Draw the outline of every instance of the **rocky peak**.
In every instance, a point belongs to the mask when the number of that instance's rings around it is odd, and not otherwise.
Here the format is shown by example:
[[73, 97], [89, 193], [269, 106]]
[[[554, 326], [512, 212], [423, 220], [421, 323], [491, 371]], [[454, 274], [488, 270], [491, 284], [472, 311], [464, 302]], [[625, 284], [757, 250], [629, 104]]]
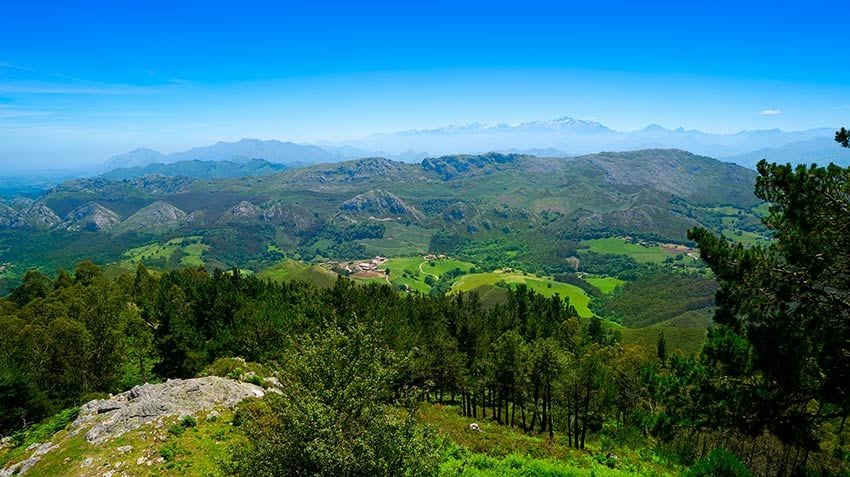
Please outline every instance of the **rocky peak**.
[[29, 227], [41, 230], [49, 229], [53, 228], [62, 223], [62, 220], [56, 215], [54, 211], [45, 205], [40, 203], [36, 203], [21, 210], [18, 214], [15, 220], [11, 225], [13, 227]]
[[75, 231], [81, 230], [96, 231], [104, 231], [116, 225], [120, 222], [119, 216], [114, 212], [106, 208], [95, 202], [90, 202], [76, 209], [67, 215], [65, 221], [64, 225], [68, 230]]
[[424, 214], [413, 207], [407, 204], [400, 198], [389, 192], [377, 189], [373, 189], [358, 195], [344, 202], [340, 207], [341, 211], [352, 213], [365, 213], [375, 217], [391, 218], [402, 217], [420, 219], [424, 219]]
[[183, 211], [172, 205], [163, 201], [157, 201], [137, 211], [120, 225], [120, 230], [125, 231], [137, 230], [140, 231], [161, 231], [167, 229], [176, 227], [188, 221], [191, 217]]

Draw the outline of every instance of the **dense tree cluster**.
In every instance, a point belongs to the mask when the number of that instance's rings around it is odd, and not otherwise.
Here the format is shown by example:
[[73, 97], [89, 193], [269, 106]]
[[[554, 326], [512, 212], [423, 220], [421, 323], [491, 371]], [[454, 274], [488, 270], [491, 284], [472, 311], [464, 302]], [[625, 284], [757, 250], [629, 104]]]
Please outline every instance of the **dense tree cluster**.
[[[558, 297], [546, 298], [522, 287], [507, 291], [507, 302], [485, 308], [475, 294], [448, 297], [402, 294], [385, 285], [359, 285], [341, 277], [333, 288], [322, 290], [305, 283], [276, 284], [241, 276], [237, 269], [227, 273], [188, 269], [153, 275], [141, 265], [136, 272], [109, 279], [92, 263], [83, 262], [72, 275], [61, 271], [54, 279], [32, 271], [0, 306], [0, 423], [7, 434], [64, 407], [78, 404], [98, 393], [115, 392], [144, 381], [195, 376], [218, 358], [239, 356], [283, 371], [290, 399], [273, 398], [242, 413], [244, 428], [256, 443], [269, 442], [240, 452], [240, 463], [279, 457], [276, 466], [297, 461], [306, 468], [335, 463], [349, 473], [368, 472], [367, 460], [347, 461], [331, 451], [310, 455], [293, 453], [307, 439], [328, 438], [321, 444], [348, 454], [389, 451], [384, 440], [354, 442], [310, 428], [294, 428], [292, 420], [307, 413], [331, 429], [353, 411], [342, 405], [348, 395], [360, 421], [345, 425], [362, 426], [363, 433], [385, 437], [427, 456], [427, 441], [415, 422], [396, 419], [386, 406], [407, 406], [413, 399], [455, 403], [463, 414], [480, 420], [487, 419], [583, 448], [592, 435], [605, 434], [614, 439], [651, 438], [689, 448], [694, 459], [717, 445], [703, 449], [709, 432], [732, 427], [733, 410], [710, 383], [719, 370], [701, 358], [676, 356], [662, 351], [621, 346], [615, 328], [599, 319], [580, 320], [570, 304]], [[434, 463], [426, 459], [403, 464], [427, 469]], [[269, 435], [267, 429], [286, 429], [288, 434]]]

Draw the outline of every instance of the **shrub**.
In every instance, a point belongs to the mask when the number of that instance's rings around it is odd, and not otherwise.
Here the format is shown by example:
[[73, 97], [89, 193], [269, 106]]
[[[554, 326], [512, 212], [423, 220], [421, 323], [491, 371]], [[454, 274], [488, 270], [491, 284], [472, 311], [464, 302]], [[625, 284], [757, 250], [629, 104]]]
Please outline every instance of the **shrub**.
[[180, 425], [184, 428], [188, 429], [189, 428], [196, 427], [197, 423], [197, 421], [195, 417], [191, 415], [186, 415], [182, 417], [180, 421]]
[[722, 448], [716, 448], [712, 452], [695, 463], [688, 471], [685, 475], [689, 477], [752, 477], [754, 474], [732, 453]]
[[168, 432], [177, 437], [181, 436], [185, 431], [185, 428], [178, 423], [174, 423], [168, 426]]
[[183, 453], [183, 449], [179, 445], [177, 442], [172, 441], [163, 446], [160, 451], [160, 455], [165, 461], [170, 462]]
[[433, 475], [437, 461], [430, 436], [416, 423], [414, 409], [409, 409], [405, 416], [400, 416], [385, 403], [391, 396], [389, 384], [395, 376], [395, 355], [383, 347], [363, 324], [344, 330], [333, 326], [316, 336], [305, 336], [301, 339], [302, 353], [291, 358], [284, 368], [291, 374], [284, 396], [270, 393], [262, 400], [249, 399], [240, 404], [234, 422], [248, 438], [245, 443], [234, 448], [230, 472], [238, 476], [261, 477], [283, 475]]
[[212, 364], [206, 366], [200, 374], [202, 376], [218, 376], [238, 380], [245, 374], [253, 373], [252, 378], [255, 374], [262, 383], [262, 377], [267, 377], [272, 375], [271, 371], [263, 365], [252, 362], [247, 362], [239, 358], [220, 358], [215, 360]]

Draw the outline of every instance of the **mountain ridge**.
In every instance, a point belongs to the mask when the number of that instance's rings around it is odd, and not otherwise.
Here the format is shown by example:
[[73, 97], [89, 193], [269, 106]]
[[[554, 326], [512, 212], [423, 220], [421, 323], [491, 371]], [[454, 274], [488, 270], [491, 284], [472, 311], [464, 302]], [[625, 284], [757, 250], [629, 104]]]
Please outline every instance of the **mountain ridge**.
[[487, 124], [478, 122], [448, 125], [427, 129], [413, 129], [372, 134], [361, 138], [339, 141], [321, 141], [311, 144], [245, 138], [235, 142], [220, 142], [166, 155], [150, 149], [142, 148], [112, 157], [103, 167], [106, 172], [118, 168], [143, 167], [153, 163], [171, 164], [183, 161], [224, 161], [244, 163], [256, 158], [293, 167], [322, 163], [333, 163], [368, 157], [384, 157], [405, 162], [417, 162], [430, 157], [467, 154], [480, 155], [491, 151], [564, 157], [609, 151], [622, 152], [645, 149], [680, 149], [737, 163], [752, 169], [756, 161], [751, 155], [764, 154], [769, 161], [803, 163], [808, 162], [807, 156], [815, 155], [818, 161], [831, 160], [850, 162], [832, 147], [833, 128], [813, 128], [795, 131], [772, 129], [743, 130], [733, 133], [712, 133], [680, 127], [670, 129], [654, 123], [637, 130], [615, 130], [596, 121], [565, 116], [557, 119], [529, 121], [512, 124], [503, 123]]

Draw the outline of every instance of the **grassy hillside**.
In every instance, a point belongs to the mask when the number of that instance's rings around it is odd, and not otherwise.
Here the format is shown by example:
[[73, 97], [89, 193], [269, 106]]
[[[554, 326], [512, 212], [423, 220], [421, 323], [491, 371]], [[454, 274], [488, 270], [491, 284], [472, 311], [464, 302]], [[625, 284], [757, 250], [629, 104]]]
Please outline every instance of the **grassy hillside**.
[[43, 476], [89, 477], [105, 475], [130, 475], [144, 477], [183, 475], [187, 476], [212, 477], [225, 475], [221, 466], [228, 458], [227, 447], [244, 438], [232, 424], [233, 412], [219, 409], [216, 419], [207, 419], [208, 413], [197, 416], [197, 422], [190, 426], [183, 425], [178, 417], [167, 418], [157, 424], [131, 431], [118, 438], [99, 445], [88, 443], [83, 432], [75, 435], [65, 425], [70, 421], [62, 418], [65, 413], [55, 416], [21, 436], [21, 444], [12, 448], [0, 449], [0, 467], [7, 462], [15, 462], [29, 455], [28, 447], [35, 442], [50, 442], [58, 447], [44, 455], [26, 475]]
[[527, 275], [515, 272], [490, 272], [465, 275], [456, 281], [451, 288], [451, 292], [470, 292], [486, 286], [494, 286], [501, 285], [505, 287], [515, 286], [519, 284], [524, 284], [534, 291], [548, 297], [556, 294], [569, 299], [570, 303], [582, 317], [589, 317], [593, 315], [589, 307], [590, 299], [583, 289], [576, 286], [533, 275]]
[[471, 263], [459, 260], [443, 258], [428, 260], [421, 256], [416, 257], [401, 257], [388, 259], [378, 270], [390, 270], [389, 278], [391, 283], [397, 285], [406, 285], [412, 290], [424, 293], [429, 293], [433, 285], [448, 273], [460, 275], [467, 273], [476, 266]]
[[627, 282], [618, 278], [603, 276], [588, 276], [584, 278], [584, 280], [600, 290], [604, 294], [608, 294], [612, 292], [620, 286]]
[[209, 245], [205, 244], [201, 236], [191, 236], [189, 237], [179, 237], [163, 243], [155, 243], [131, 249], [125, 252], [124, 256], [129, 262], [152, 264], [164, 262], [177, 262], [179, 266], [194, 267], [204, 266], [203, 254], [209, 250]]
[[[34, 443], [48, 441], [58, 446], [46, 454], [31, 468], [27, 475], [42, 476], [94, 477], [110, 473], [143, 477], [166, 476], [224, 476], [231, 449], [245, 439], [239, 428], [233, 425], [233, 411], [219, 410], [215, 418], [207, 418], [211, 413], [201, 414], [189, 425], [177, 417], [167, 418], [158, 424], [131, 431], [116, 439], [98, 445], [87, 443], [84, 433], [73, 435], [66, 426], [73, 410], [62, 413], [30, 429], [29, 433], [20, 436], [20, 445], [0, 449], [0, 463], [17, 461], [31, 454], [26, 449]], [[526, 435], [517, 430], [485, 421], [461, 417], [456, 407], [426, 404], [421, 407], [418, 418], [440, 439], [441, 455], [440, 476], [518, 476], [539, 475], [562, 476], [677, 476], [683, 469], [671, 464], [665, 464], [662, 457], [653, 455], [644, 456], [629, 448], [602, 449], [600, 442], [590, 442], [586, 450], [575, 450], [559, 442], [550, 443], [546, 437]], [[604, 456], [610, 450], [617, 452], [618, 460], [614, 468], [609, 467]], [[482, 432], [473, 433], [466, 430], [472, 421], [480, 424]]]
[[710, 313], [714, 303], [714, 296], [718, 286], [714, 281], [699, 276], [680, 273], [658, 273], [645, 276], [624, 285], [613, 293], [607, 296], [597, 304], [596, 311], [601, 315], [621, 322], [626, 326], [636, 328], [646, 327], [670, 321], [678, 321], [679, 325], [686, 324], [704, 328], [708, 324], [703, 320], [695, 319], [694, 312]]
[[[425, 424], [450, 443], [445, 453], [441, 467], [441, 475], [482, 476], [605, 476], [667, 476], [680, 475], [683, 469], [665, 463], [663, 457], [652, 455], [643, 456], [632, 449], [625, 448], [602, 449], [601, 442], [591, 442], [585, 450], [572, 449], [558, 440], [550, 442], [546, 436], [529, 435], [485, 420], [462, 417], [457, 406], [425, 405], [420, 410], [420, 417]], [[606, 465], [605, 454], [610, 451], [618, 454], [618, 461], [614, 469]], [[473, 422], [479, 424], [482, 432], [469, 432], [468, 427]]]
[[319, 265], [310, 265], [295, 260], [287, 259], [274, 266], [262, 271], [257, 274], [259, 278], [279, 282], [300, 281], [304, 281], [324, 288], [333, 286], [337, 278], [335, 273]]

